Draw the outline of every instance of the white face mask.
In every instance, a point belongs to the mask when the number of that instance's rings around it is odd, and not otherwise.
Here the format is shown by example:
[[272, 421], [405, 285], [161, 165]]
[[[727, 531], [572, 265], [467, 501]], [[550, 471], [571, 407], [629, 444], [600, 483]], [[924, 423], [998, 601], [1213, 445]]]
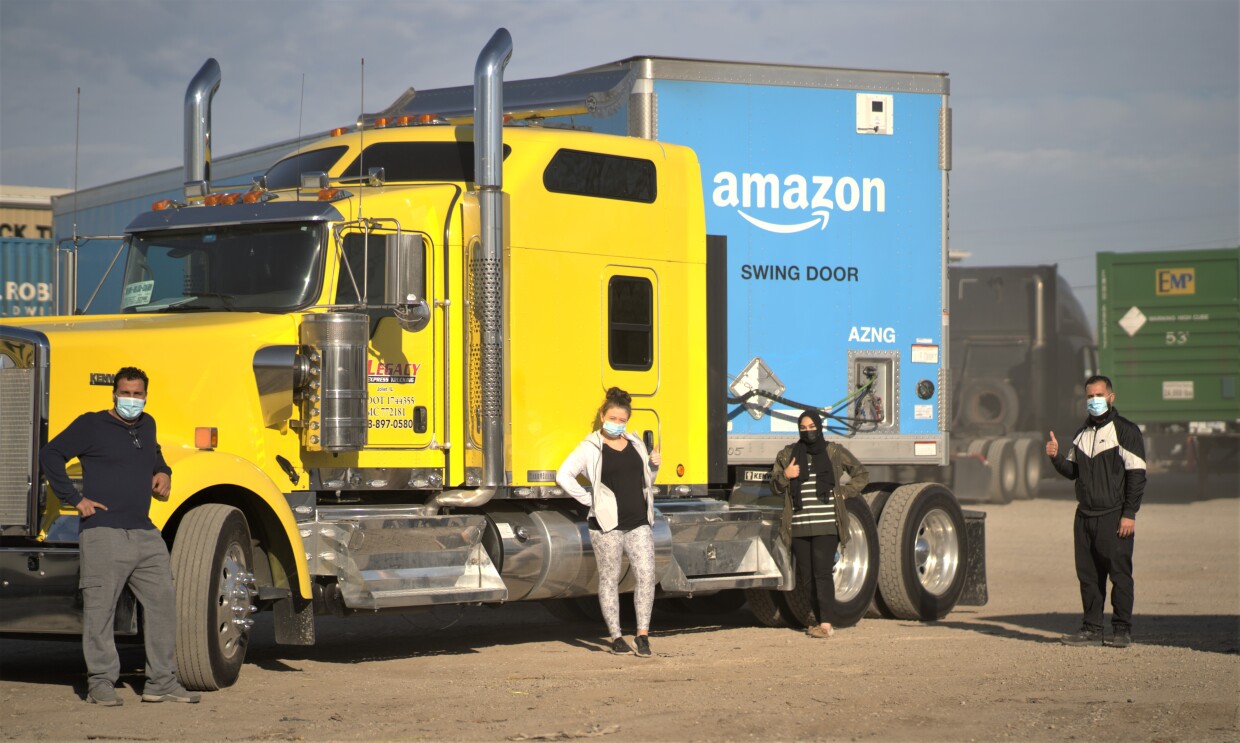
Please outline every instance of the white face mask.
[[1087, 400], [1087, 407], [1088, 413], [1092, 416], [1102, 416], [1108, 409], [1108, 403], [1105, 397], [1092, 397]]
[[116, 410], [119, 416], [126, 420], [131, 421], [137, 419], [143, 411], [145, 401], [144, 399], [129, 397], [115, 397], [116, 406]]
[[604, 422], [602, 425], [603, 430], [608, 434], [612, 436], [619, 436], [625, 433], [626, 424], [622, 423]]

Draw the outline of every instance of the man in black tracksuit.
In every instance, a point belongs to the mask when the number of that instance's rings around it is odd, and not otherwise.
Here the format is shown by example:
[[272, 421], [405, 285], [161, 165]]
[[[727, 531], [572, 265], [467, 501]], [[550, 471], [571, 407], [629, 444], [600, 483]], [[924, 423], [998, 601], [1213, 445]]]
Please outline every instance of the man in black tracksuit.
[[1119, 415], [1113, 405], [1115, 397], [1109, 377], [1095, 375], [1086, 381], [1086, 403], [1089, 416], [1076, 434], [1066, 456], [1061, 455], [1053, 431], [1045, 450], [1060, 474], [1074, 481], [1078, 503], [1074, 527], [1075, 559], [1084, 613], [1081, 629], [1077, 633], [1060, 638], [1063, 643], [1074, 646], [1103, 644], [1103, 618], [1107, 576], [1112, 581], [1113, 647], [1126, 647], [1131, 644], [1131, 625], [1134, 596], [1133, 553], [1136, 514], [1140, 506], [1146, 481], [1143, 435], [1135, 424]]

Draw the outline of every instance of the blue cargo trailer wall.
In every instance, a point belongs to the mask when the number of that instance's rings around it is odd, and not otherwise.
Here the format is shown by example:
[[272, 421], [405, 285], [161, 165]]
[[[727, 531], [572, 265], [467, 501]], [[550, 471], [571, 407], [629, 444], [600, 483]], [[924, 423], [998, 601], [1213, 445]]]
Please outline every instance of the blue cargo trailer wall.
[[[588, 97], [589, 116], [558, 117], [563, 124], [687, 145], [699, 155], [708, 234], [726, 237], [727, 367], [730, 400], [727, 427], [728, 463], [766, 465], [796, 434], [797, 404], [829, 408], [844, 421], [829, 422], [834, 432], [853, 436], [848, 447], [869, 464], [942, 466], [948, 462], [947, 305], [946, 281], [948, 173], [950, 169], [950, 116], [947, 74], [842, 69], [641, 57], [583, 71], [604, 86], [608, 72], [617, 76], [613, 88]], [[850, 400], [867, 383], [873, 395]], [[776, 393], [777, 401], [753, 390]]]
[[28, 239], [0, 238], [0, 318], [51, 315], [55, 314], [55, 260], [52, 240], [44, 239]]

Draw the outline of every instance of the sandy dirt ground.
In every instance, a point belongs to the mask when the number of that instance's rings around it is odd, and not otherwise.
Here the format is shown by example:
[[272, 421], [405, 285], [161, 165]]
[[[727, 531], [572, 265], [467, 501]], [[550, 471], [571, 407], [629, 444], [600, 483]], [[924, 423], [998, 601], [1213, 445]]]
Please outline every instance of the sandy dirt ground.
[[1072, 560], [1071, 525], [1074, 508], [1068, 483], [1056, 482], [1037, 500], [974, 508], [986, 511], [990, 604], [960, 608], [935, 624], [869, 619], [824, 641], [758, 625], [747, 610], [708, 617], [656, 612], [651, 643], [658, 657], [648, 660], [607, 654], [600, 626], [555, 620], [538, 605], [436, 609], [428, 613], [320, 620], [318, 645], [304, 649], [276, 646], [266, 618], [259, 622], [240, 682], [193, 705], [140, 704], [142, 648], [123, 647], [122, 708], [86, 705], [79, 645], [65, 642], [0, 639], [0, 739], [13, 740], [665, 740], [857, 740], [1240, 741], [1240, 485], [1234, 477], [1216, 481], [1203, 497], [1190, 477], [1167, 475], [1153, 478], [1137, 524], [1135, 645], [1128, 649], [1063, 647], [1056, 639], [1079, 625], [1079, 596]]

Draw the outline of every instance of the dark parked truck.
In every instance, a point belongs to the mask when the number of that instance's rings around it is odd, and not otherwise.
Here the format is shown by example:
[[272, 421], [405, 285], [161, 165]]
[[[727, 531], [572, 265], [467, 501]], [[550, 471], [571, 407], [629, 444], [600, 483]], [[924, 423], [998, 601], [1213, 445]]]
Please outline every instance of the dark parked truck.
[[1052, 429], [1060, 440], [1068, 440], [1081, 421], [1084, 380], [1097, 368], [1095, 347], [1088, 320], [1067, 282], [1053, 266], [953, 267], [949, 270], [951, 323], [949, 337], [953, 394], [951, 428], [953, 489], [962, 497], [982, 497], [994, 503], [1035, 496], [1046, 469], [1043, 444]]
[[1109, 374], [1117, 389], [1117, 408], [1144, 428], [1150, 466], [1195, 468], [1203, 475], [1213, 470], [1236, 470], [1240, 435], [1240, 399], [1237, 395], [1237, 378], [1240, 374], [1240, 247], [1210, 250], [1132, 253], [1100, 252], [1097, 256], [1099, 346], [1102, 373]]

